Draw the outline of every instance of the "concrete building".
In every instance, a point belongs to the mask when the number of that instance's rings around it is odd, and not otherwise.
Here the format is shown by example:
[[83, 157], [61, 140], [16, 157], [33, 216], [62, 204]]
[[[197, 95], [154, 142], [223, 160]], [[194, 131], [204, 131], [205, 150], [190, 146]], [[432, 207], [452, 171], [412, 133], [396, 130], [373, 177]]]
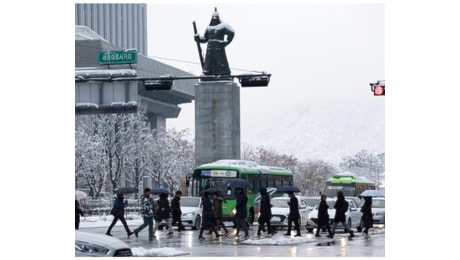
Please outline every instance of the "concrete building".
[[112, 44], [123, 49], [136, 49], [138, 52], [147, 56], [147, 15], [146, 4], [82, 4], [75, 4], [75, 25], [83, 25], [88, 27]]
[[[146, 4], [76, 4], [75, 11], [76, 26], [75, 31], [75, 68], [108, 69], [107, 65], [98, 65], [98, 52], [106, 50], [135, 49], [139, 52], [137, 63], [130, 66], [136, 71], [138, 77], [159, 77], [166, 74], [177, 76], [194, 76], [194, 75], [147, 57], [147, 45]], [[147, 114], [151, 127], [157, 129], [166, 129], [166, 118], [177, 118], [181, 109], [178, 104], [193, 102], [194, 96], [194, 85], [198, 80], [176, 80], [173, 85], [172, 89], [167, 91], [146, 91], [140, 82], [138, 89], [139, 101], [146, 101], [148, 105]], [[110, 65], [110, 68], [119, 68], [123, 65]]]

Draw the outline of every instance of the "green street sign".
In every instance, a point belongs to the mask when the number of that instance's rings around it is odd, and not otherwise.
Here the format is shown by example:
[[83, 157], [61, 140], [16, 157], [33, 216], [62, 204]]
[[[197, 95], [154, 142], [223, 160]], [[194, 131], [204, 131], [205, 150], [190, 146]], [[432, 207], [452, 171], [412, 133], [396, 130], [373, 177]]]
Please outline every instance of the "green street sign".
[[102, 51], [98, 53], [98, 63], [101, 64], [122, 64], [137, 63], [137, 54], [136, 50], [108, 50], [106, 51]]

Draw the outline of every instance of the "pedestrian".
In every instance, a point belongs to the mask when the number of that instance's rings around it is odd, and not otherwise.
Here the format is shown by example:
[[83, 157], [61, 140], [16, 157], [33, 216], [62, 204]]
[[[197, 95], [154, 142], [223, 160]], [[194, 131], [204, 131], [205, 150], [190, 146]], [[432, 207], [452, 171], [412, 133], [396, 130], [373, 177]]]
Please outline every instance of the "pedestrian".
[[364, 197], [364, 203], [362, 207], [361, 208], [362, 216], [361, 218], [363, 225], [364, 228], [363, 233], [365, 233], [365, 238], [369, 238], [368, 233], [369, 229], [373, 226], [372, 205], [372, 197]]
[[289, 198], [290, 198], [288, 202], [287, 202], [289, 206], [288, 225], [288, 229], [286, 234], [283, 235], [287, 236], [291, 236], [292, 223], [294, 223], [297, 233], [294, 237], [299, 237], [301, 236], [299, 220], [300, 218], [299, 209], [299, 205], [297, 197], [295, 196], [293, 191], [289, 191], [288, 194]]
[[[166, 223], [168, 227], [168, 234], [173, 234], [172, 227], [170, 219], [171, 212], [169, 203], [168, 198], [168, 194], [162, 192], [159, 196], [159, 200], [157, 204], [157, 211], [155, 211], [155, 224], [154, 233], [153, 231], [154, 235], [158, 229], [160, 225], [161, 221], [165, 220]], [[155, 237], [155, 235], [152, 236]]]
[[209, 198], [210, 192], [205, 190], [204, 194], [201, 199], [203, 208], [202, 211], [203, 220], [199, 235], [199, 239], [201, 240], [206, 239], [203, 237], [203, 233], [205, 228], [209, 228], [210, 230], [216, 234], [216, 238], [219, 238], [221, 235], [217, 233], [217, 231], [214, 226], [216, 225], [216, 222], [213, 209], [211, 200]]
[[231, 73], [226, 55], [225, 48], [227, 45], [231, 43], [234, 36], [234, 31], [231, 26], [226, 23], [222, 23], [220, 19], [219, 14], [216, 8], [212, 15], [210, 23], [202, 37], [198, 34], [195, 35], [195, 41], [198, 43], [207, 43], [207, 48], [203, 66], [203, 75], [230, 75]]
[[337, 199], [334, 206], [335, 210], [335, 214], [332, 227], [332, 233], [327, 237], [332, 238], [334, 237], [336, 227], [338, 223], [342, 223], [346, 232], [349, 232], [349, 238], [355, 237], [353, 232], [347, 224], [346, 221], [346, 213], [348, 210], [349, 203], [346, 201], [344, 196], [343, 191], [338, 191], [337, 194]]
[[144, 223], [137, 227], [134, 231], [135, 236], [138, 237], [138, 233], [142, 230], [147, 226], [149, 227], [148, 229], [148, 233], [149, 241], [153, 240], [153, 221], [154, 211], [153, 204], [154, 204], [153, 200], [150, 195], [151, 193], [151, 189], [147, 187], [144, 189], [144, 193], [141, 197], [141, 214], [143, 218]]
[[220, 230], [220, 227], [222, 227], [225, 233], [224, 232], [224, 236], [227, 236], [229, 233], [226, 226], [225, 225], [222, 220], [222, 203], [224, 202], [224, 198], [218, 194], [221, 192], [217, 191], [213, 193], [212, 202], [213, 200], [213, 207], [214, 215], [216, 220], [216, 224], [217, 230]]
[[245, 234], [245, 239], [249, 238], [249, 234], [247, 224], [246, 226], [247, 208], [247, 203], [248, 199], [244, 192], [245, 191], [241, 188], [237, 188], [235, 189], [236, 195], [236, 205], [235, 224], [236, 228], [237, 232], [236, 231], [235, 237], [239, 237], [240, 225], [243, 229]]
[[182, 213], [180, 203], [182, 193], [180, 190], [175, 192], [175, 196], [174, 197], [171, 201], [172, 217], [172, 225], [173, 225], [177, 223], [178, 228], [178, 232], [185, 230], [185, 229], [182, 223], [181, 217]]
[[79, 228], [80, 220], [80, 216], [83, 217], [84, 215], [83, 210], [81, 209], [79, 201], [76, 198], [75, 203], [75, 229], [78, 230]]
[[270, 200], [270, 195], [265, 187], [261, 187], [259, 191], [261, 195], [260, 208], [260, 215], [258, 219], [259, 227], [258, 226], [257, 236], [260, 237], [261, 235], [261, 231], [264, 231], [264, 226], [266, 223], [267, 227], [267, 230], [269, 235], [273, 235], [277, 233], [273, 230], [271, 226], [271, 222], [270, 221], [272, 217], [271, 207], [272, 207]]
[[112, 207], [111, 213], [114, 217], [112, 222], [109, 227], [105, 235], [112, 236], [111, 231], [111, 230], [119, 219], [122, 223], [127, 233], [128, 239], [135, 232], [131, 232], [126, 222], [124, 215], [124, 210], [125, 206], [124, 201], [124, 196], [121, 194], [117, 194], [117, 196], [114, 202], [113, 209]]
[[331, 228], [329, 223], [330, 221], [328, 212], [329, 206], [326, 201], [328, 196], [324, 193], [321, 197], [318, 209], [318, 226], [316, 232], [316, 237], [321, 237], [320, 233], [320, 229], [325, 227], [327, 230], [329, 234], [327, 235], [331, 236], [332, 232], [331, 233]]

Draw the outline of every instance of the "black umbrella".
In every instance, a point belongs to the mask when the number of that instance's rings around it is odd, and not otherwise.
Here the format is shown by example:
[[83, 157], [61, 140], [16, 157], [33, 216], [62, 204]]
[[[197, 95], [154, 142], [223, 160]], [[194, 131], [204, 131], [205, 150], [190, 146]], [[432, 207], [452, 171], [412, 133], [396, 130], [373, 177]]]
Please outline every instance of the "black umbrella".
[[214, 189], [207, 189], [202, 191], [201, 190], [200, 194], [205, 194], [207, 192], [210, 194], [215, 194], [213, 193], [220, 192]]
[[122, 187], [120, 188], [119, 188], [114, 192], [118, 195], [123, 195], [127, 194], [138, 193], [138, 189], [133, 187]]
[[170, 194], [170, 192], [165, 188], [154, 188], [151, 190], [151, 194], [157, 195], [162, 194]]
[[293, 186], [282, 186], [276, 189], [278, 190], [275, 192], [280, 193], [297, 192], [301, 192], [300, 191], [297, 187]]
[[247, 181], [243, 179], [240, 179], [236, 178], [238, 179], [233, 179], [226, 182], [226, 187], [233, 188], [252, 188], [252, 185]]

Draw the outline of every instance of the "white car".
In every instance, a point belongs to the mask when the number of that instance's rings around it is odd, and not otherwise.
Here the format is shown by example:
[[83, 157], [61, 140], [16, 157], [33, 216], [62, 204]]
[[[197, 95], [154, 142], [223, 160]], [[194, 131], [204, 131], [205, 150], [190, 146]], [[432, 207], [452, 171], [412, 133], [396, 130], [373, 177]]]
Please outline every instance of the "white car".
[[[350, 200], [347, 198], [349, 205], [348, 209], [345, 215], [346, 217], [346, 222], [351, 229], [356, 228], [358, 232], [361, 232], [361, 218], [362, 214], [360, 211], [360, 209], [354, 200]], [[313, 229], [317, 227], [318, 219], [318, 212], [319, 202], [310, 213], [309, 216], [309, 222], [307, 222], [307, 228], [308, 232], [313, 232]], [[334, 203], [335, 205], [336, 198], [327, 198], [326, 201], [329, 207], [328, 212], [330, 220], [330, 225], [332, 228], [332, 224], [335, 214]], [[343, 224], [339, 223], [336, 228], [343, 229]]]
[[[202, 205], [200, 197], [196, 197], [182, 196], [180, 200], [181, 211], [182, 213], [181, 217], [182, 223], [184, 227], [192, 227], [193, 230], [197, 230], [201, 229], [202, 217]], [[167, 226], [164, 220], [160, 224], [160, 230]], [[172, 216], [170, 220], [172, 224]], [[176, 222], [173, 226], [177, 226]], [[171, 201], [171, 199], [168, 200]]]
[[197, 197], [187, 197], [183, 196], [185, 197], [181, 197], [180, 203], [181, 207], [182, 215], [181, 219], [184, 226], [193, 227], [191, 228], [198, 231], [201, 227], [202, 219], [201, 214], [202, 216], [202, 207], [201, 198]]
[[112, 257], [127, 256], [125, 257], [133, 256], [130, 247], [123, 241], [113, 237], [105, 235], [83, 232], [76, 230], [75, 233], [75, 257]]
[[[276, 197], [271, 199], [272, 208], [271, 209], [272, 213], [272, 217], [270, 222], [272, 226], [287, 227], [288, 225], [289, 206], [287, 203], [290, 198], [288, 197]], [[299, 226], [306, 225], [310, 211], [312, 208], [308, 206], [307, 202], [305, 198], [301, 196], [296, 196], [299, 202], [299, 209], [300, 219]]]

